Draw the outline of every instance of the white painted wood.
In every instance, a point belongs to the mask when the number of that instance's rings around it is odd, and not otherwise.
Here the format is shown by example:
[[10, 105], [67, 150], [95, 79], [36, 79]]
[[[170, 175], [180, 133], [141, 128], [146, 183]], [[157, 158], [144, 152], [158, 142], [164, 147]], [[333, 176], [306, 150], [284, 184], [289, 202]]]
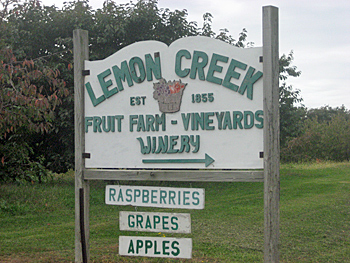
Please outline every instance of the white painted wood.
[[139, 256], [165, 258], [183, 258], [190, 259], [192, 256], [192, 238], [179, 238], [157, 237], [148, 237], [126, 236], [119, 236], [119, 254], [127, 256]]
[[264, 173], [262, 170], [250, 171], [210, 171], [200, 170], [196, 171], [180, 170], [119, 170], [97, 169], [86, 169], [84, 172], [85, 179], [94, 180], [126, 180], [141, 181], [145, 180], [152, 181], [196, 181], [219, 182], [263, 182], [264, 178]]
[[127, 205], [145, 207], [173, 208], [192, 209], [204, 209], [205, 200], [204, 193], [204, 189], [198, 188], [184, 188], [162, 187], [136, 186], [120, 185], [106, 185], [105, 202], [110, 205]]
[[[263, 159], [258, 156], [263, 150], [263, 95], [262, 64], [258, 61], [263, 52], [261, 47], [242, 49], [216, 39], [197, 36], [178, 39], [169, 46], [157, 41], [142, 41], [130, 45], [100, 61], [85, 61], [85, 68], [90, 70], [90, 75], [85, 77], [85, 82], [91, 89], [85, 89], [86, 145], [86, 152], [91, 153], [91, 158], [86, 159], [86, 168], [122, 169], [263, 169]], [[117, 89], [118, 80], [113, 73], [113, 68], [129, 65], [132, 58], [137, 57], [142, 65], [146, 65], [146, 54], [155, 59], [155, 54], [159, 54], [161, 71], [161, 77], [168, 81], [180, 81], [187, 85], [183, 90], [179, 112], [165, 114], [159, 127], [155, 124], [156, 118], [162, 115], [153, 85], [161, 82], [151, 73], [139, 83], [133, 81], [133, 85], [129, 87], [127, 80], [120, 80], [123, 86], [122, 90]], [[176, 55], [181, 50], [188, 50], [190, 58], [181, 57], [181, 69], [190, 69], [195, 50], [207, 55], [208, 63], [203, 69], [203, 78], [186, 76], [180, 78], [176, 73], [175, 67]], [[193, 98], [204, 93], [206, 101], [196, 102]], [[210, 68], [215, 69], [213, 73], [217, 83], [210, 82]], [[223, 85], [224, 79], [236, 87], [228, 88]], [[194, 124], [199, 117], [206, 125], [199, 126]], [[215, 161], [209, 164], [204, 161], [208, 155]], [[169, 100], [174, 100], [178, 93], [168, 95]], [[138, 106], [135, 98], [144, 98]], [[259, 77], [254, 83], [250, 74]], [[247, 95], [251, 85], [252, 99]], [[222, 60], [216, 60], [214, 54], [220, 55]], [[209, 102], [209, 94], [212, 94], [213, 101]], [[160, 147], [164, 139], [166, 147]], [[232, 66], [234, 61], [241, 66]], [[244, 92], [245, 82], [249, 87]], [[193, 67], [192, 72], [198, 72]]]
[[279, 157], [280, 153], [279, 146], [279, 51], [278, 28], [278, 8], [271, 6], [263, 6], [263, 63], [264, 85], [264, 175], [264, 207], [265, 221], [264, 244], [264, 262], [279, 262], [279, 206], [280, 190], [279, 167]]
[[150, 232], [173, 233], [184, 233], [191, 234], [191, 217], [189, 213], [170, 213], [148, 212], [139, 212], [119, 211], [119, 229], [125, 231], [135, 231]]
[[84, 221], [86, 248], [86, 261], [89, 262], [89, 183], [84, 178], [83, 172], [85, 167], [85, 163], [82, 154], [85, 150], [84, 112], [84, 79], [82, 75], [82, 71], [84, 68], [84, 60], [88, 59], [88, 32], [83, 30], [73, 30], [74, 60], [74, 92], [75, 108], [74, 106], [75, 114], [75, 262], [83, 262], [83, 255], [81, 239], [80, 222], [80, 202], [79, 193], [82, 188], [84, 192]]

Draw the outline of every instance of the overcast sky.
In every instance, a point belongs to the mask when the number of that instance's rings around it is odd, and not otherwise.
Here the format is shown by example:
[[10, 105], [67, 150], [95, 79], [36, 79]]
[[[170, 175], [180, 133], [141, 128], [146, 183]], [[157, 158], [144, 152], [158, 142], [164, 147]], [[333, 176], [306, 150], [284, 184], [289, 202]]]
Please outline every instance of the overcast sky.
[[[202, 18], [204, 13], [208, 12], [213, 15], [213, 29], [217, 32], [222, 28], [227, 28], [235, 39], [244, 27], [248, 32], [248, 41], [254, 42], [256, 46], [262, 46], [262, 7], [268, 5], [279, 7], [280, 49], [280, 55], [287, 54], [293, 49], [294, 55], [294, 64], [302, 73], [300, 77], [291, 79], [287, 82], [296, 89], [300, 89], [304, 105], [309, 108], [316, 108], [327, 105], [334, 107], [343, 105], [350, 110], [350, 0], [344, 0], [234, 0], [159, 0], [157, 5], [161, 8], [168, 8], [172, 11], [186, 9], [188, 13], [188, 20], [198, 22], [198, 26], [202, 25]], [[101, 8], [103, 1], [99, 0], [89, 0], [90, 5], [95, 9]], [[44, 4], [53, 4], [60, 5], [60, 1], [48, 0], [43, 0]], [[115, 2], [121, 4], [130, 2], [125, 0], [116, 0]]]

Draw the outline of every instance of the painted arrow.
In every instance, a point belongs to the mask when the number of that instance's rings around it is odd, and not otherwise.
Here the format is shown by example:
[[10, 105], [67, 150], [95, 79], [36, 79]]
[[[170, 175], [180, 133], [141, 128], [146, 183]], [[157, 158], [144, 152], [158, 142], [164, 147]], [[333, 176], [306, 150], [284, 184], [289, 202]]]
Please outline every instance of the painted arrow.
[[203, 159], [143, 159], [142, 162], [145, 163], [205, 163], [205, 167], [207, 167], [215, 161], [213, 158], [212, 158], [207, 154], [205, 154], [205, 158]]

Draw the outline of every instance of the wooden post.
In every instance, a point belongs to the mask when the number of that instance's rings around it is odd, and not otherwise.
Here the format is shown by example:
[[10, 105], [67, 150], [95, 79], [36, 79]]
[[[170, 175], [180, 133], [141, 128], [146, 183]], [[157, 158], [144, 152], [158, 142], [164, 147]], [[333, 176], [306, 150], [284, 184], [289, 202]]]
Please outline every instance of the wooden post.
[[263, 62], [264, 110], [264, 216], [265, 220], [264, 227], [264, 262], [279, 262], [279, 206], [280, 190], [279, 167], [280, 144], [279, 141], [279, 51], [278, 28], [278, 8], [271, 6], [263, 6]]
[[78, 29], [73, 31], [74, 75], [75, 125], [75, 262], [89, 262], [89, 184], [87, 180], [84, 180], [84, 174], [85, 162], [83, 156], [85, 149], [84, 113], [84, 78], [82, 74], [84, 67], [84, 60], [88, 59], [88, 31]]

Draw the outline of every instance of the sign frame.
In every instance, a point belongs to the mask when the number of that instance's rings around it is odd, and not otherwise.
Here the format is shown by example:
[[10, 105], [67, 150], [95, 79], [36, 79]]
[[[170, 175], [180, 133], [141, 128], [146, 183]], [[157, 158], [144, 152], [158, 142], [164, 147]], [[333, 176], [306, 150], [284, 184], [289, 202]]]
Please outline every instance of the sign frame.
[[85, 169], [85, 158], [89, 158], [89, 154], [85, 152], [84, 102], [84, 61], [89, 59], [88, 38], [88, 31], [78, 29], [73, 31], [74, 60], [75, 138], [75, 262], [89, 262], [89, 180], [114, 180], [183, 181], [234, 182], [264, 182], [264, 218], [265, 223], [264, 240], [264, 262], [279, 262], [278, 246], [279, 242], [279, 198], [280, 194], [279, 177], [279, 77], [278, 8], [273, 6], [263, 6], [263, 77], [264, 97], [263, 101], [264, 121], [264, 170], [224, 170], [220, 171], [214, 170], [202, 171], [198, 170], [160, 170], [124, 169]]

